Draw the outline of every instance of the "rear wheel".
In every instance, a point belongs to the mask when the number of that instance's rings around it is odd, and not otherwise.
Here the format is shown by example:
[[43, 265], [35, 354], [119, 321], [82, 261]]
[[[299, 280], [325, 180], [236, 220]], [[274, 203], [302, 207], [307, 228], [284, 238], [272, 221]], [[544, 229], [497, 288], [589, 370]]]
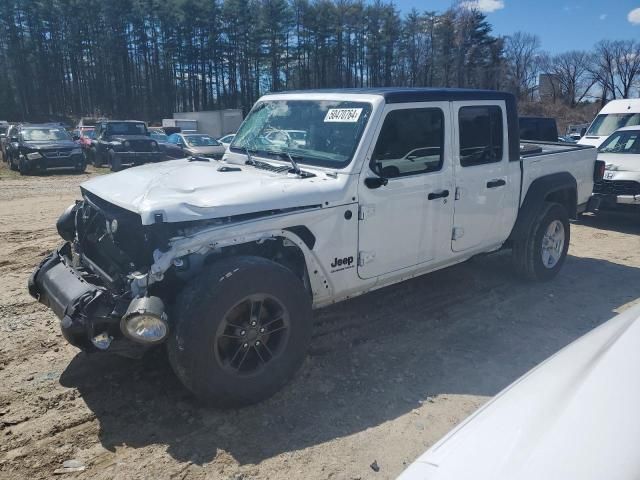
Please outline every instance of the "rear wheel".
[[18, 168], [15, 162], [14, 163], [13, 155], [9, 155], [8, 158], [8, 162], [11, 170], [16, 171], [18, 170]]
[[525, 279], [542, 281], [554, 278], [560, 270], [566, 258], [570, 240], [570, 225], [567, 211], [563, 206], [557, 203], [545, 202], [522, 239], [514, 243], [512, 254], [516, 271]]
[[312, 326], [311, 297], [300, 280], [287, 268], [260, 257], [233, 257], [217, 262], [205, 273], [186, 285], [176, 301], [174, 332], [167, 345], [170, 360], [174, 370], [186, 387], [202, 400], [218, 406], [235, 406], [256, 403], [273, 395], [292, 377], [302, 364], [310, 342]]

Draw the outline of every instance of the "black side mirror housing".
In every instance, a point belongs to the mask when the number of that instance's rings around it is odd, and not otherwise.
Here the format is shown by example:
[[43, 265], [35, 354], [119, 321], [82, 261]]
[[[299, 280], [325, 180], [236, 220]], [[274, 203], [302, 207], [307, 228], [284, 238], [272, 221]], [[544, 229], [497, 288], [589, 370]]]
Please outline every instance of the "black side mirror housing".
[[370, 189], [376, 189], [381, 187], [382, 186], [386, 186], [388, 183], [388, 179], [387, 179], [383, 177], [369, 177], [365, 179], [365, 185]]

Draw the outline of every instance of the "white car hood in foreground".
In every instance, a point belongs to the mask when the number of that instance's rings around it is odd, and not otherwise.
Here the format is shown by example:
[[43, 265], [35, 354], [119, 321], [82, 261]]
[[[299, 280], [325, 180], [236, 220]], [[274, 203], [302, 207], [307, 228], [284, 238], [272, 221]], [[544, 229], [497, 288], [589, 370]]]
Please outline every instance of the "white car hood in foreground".
[[576, 341], [516, 381], [425, 453], [400, 476], [401, 480], [602, 480], [640, 480], [640, 305], [614, 318]]
[[[230, 164], [216, 161], [207, 162], [183, 160], [147, 164], [112, 174], [96, 177], [82, 184], [82, 188], [113, 204], [139, 214], [143, 224], [153, 224], [156, 214], [161, 213], [165, 222], [177, 222], [216, 218], [265, 211], [317, 205], [335, 205], [345, 198], [346, 175], [336, 175], [331, 177], [320, 171], [315, 171], [317, 177], [301, 178], [295, 174], [276, 173], [250, 166]], [[230, 169], [238, 167], [242, 170], [224, 172], [217, 170], [225, 166]]]

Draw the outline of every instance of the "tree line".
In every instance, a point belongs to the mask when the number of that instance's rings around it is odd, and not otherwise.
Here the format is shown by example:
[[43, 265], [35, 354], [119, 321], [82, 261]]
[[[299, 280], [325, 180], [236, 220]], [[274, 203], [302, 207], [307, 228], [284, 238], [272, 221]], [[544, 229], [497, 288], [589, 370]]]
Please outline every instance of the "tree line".
[[484, 13], [457, 5], [443, 12], [413, 10], [403, 15], [392, 3], [382, 0], [222, 0], [6, 0], [0, 14], [0, 117], [12, 120], [52, 120], [90, 114], [154, 120], [169, 116], [172, 112], [226, 108], [248, 108], [264, 92], [295, 89], [394, 86], [464, 87], [509, 90], [522, 99], [535, 98], [538, 74], [545, 72], [554, 73], [554, 100], [575, 104], [595, 92], [604, 99], [633, 95], [640, 75], [640, 45], [637, 41], [600, 43], [593, 52], [571, 52], [550, 57], [541, 50], [539, 37], [520, 32], [505, 38], [494, 34]]

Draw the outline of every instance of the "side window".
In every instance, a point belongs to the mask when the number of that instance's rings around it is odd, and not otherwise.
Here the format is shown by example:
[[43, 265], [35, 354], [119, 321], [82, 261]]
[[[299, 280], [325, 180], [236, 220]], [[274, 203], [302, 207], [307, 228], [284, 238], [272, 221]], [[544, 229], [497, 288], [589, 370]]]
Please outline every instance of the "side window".
[[437, 171], [442, 169], [444, 144], [444, 115], [441, 109], [435, 108], [422, 108], [420, 109], [411, 109], [395, 110], [388, 113], [385, 119], [376, 144], [371, 161], [371, 169], [379, 175], [386, 178], [392, 178]]
[[461, 166], [465, 167], [497, 162], [503, 160], [503, 133], [502, 110], [499, 106], [471, 106], [459, 108], [460, 161]]
[[170, 143], [173, 144], [177, 144], [177, 134], [173, 134], [169, 136], [167, 140], [169, 144]]

